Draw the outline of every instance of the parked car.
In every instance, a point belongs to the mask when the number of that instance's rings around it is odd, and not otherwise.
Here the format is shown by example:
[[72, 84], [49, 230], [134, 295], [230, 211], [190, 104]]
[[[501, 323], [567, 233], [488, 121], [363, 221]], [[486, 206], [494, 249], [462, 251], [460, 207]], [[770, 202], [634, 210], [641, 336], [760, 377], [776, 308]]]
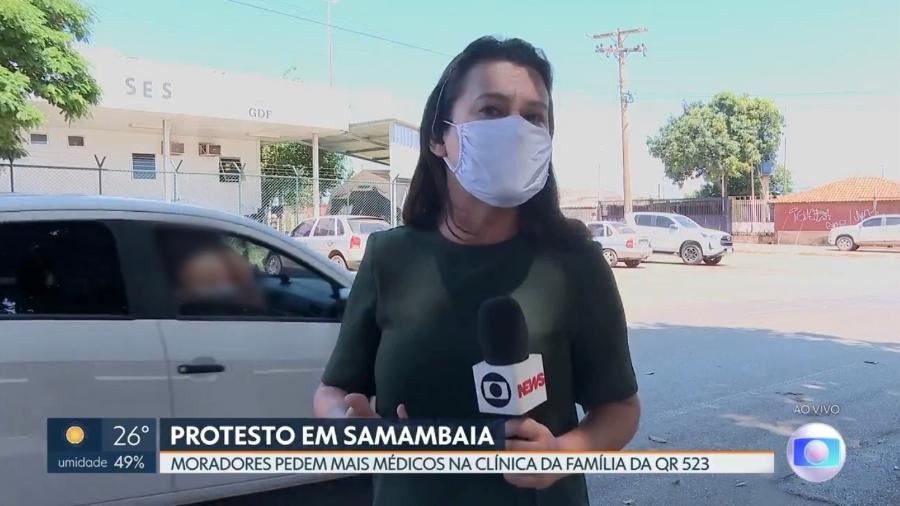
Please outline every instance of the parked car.
[[[352, 275], [326, 259], [268, 227], [236, 215], [190, 206], [123, 198], [58, 196], [1, 196], [0, 201], [0, 337], [0, 505], [137, 504], [183, 504], [297, 485], [324, 479], [315, 475], [206, 474], [198, 475], [47, 474], [47, 417], [161, 418], [312, 417], [312, 397], [335, 342]], [[295, 275], [266, 275], [262, 261], [275, 254]]]
[[855, 251], [861, 246], [900, 246], [900, 214], [890, 214], [870, 217], [855, 225], [841, 226], [832, 228], [829, 233], [828, 244], [835, 245], [842, 251]]
[[721, 231], [702, 227], [691, 219], [680, 214], [652, 212], [639, 212], [626, 215], [626, 223], [630, 225], [640, 233], [649, 235], [654, 252], [678, 254], [684, 263], [696, 265], [702, 262], [711, 265], [718, 264], [727, 253], [733, 251], [733, 241], [731, 235]]
[[587, 222], [589, 229], [595, 242], [599, 243], [603, 249], [603, 255], [609, 265], [613, 268], [620, 261], [624, 262], [626, 266], [633, 268], [637, 266], [652, 254], [650, 238], [646, 236], [639, 236], [633, 228], [622, 223], [607, 221]]
[[[372, 233], [392, 228], [388, 222], [378, 217], [355, 215], [332, 215], [307, 219], [300, 223], [290, 234], [293, 239], [310, 247], [344, 269], [357, 269], [362, 260], [368, 237]], [[275, 263], [277, 259], [269, 267], [270, 273], [277, 273], [281, 267]]]

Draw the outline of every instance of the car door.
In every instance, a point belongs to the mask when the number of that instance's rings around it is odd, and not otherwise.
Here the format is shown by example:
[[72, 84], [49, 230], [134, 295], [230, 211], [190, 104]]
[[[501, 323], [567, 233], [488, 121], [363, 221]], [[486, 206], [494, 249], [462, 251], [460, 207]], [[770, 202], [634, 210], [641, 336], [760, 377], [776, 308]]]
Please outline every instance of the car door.
[[53, 212], [0, 213], [0, 470], [0, 504], [70, 505], [143, 497], [172, 492], [172, 478], [158, 474], [125, 475], [115, 474], [47, 474], [47, 418], [121, 418], [125, 417], [154, 418], [171, 416], [169, 387], [161, 333], [156, 323], [145, 316], [146, 300], [141, 287], [132, 284], [129, 273], [139, 266], [149, 277], [156, 275], [144, 266], [131, 265], [128, 239], [122, 235], [122, 223], [78, 218], [85, 213], [67, 211], [64, 218]]
[[884, 235], [883, 242], [892, 245], [900, 245], [900, 216], [886, 216], [884, 219]]
[[884, 231], [884, 227], [882, 226], [883, 220], [883, 216], [875, 216], [867, 219], [860, 223], [860, 229], [859, 238], [857, 242], [862, 245], [877, 243], [881, 242]]
[[[654, 249], [659, 249], [664, 251], [673, 252], [677, 251], [681, 243], [681, 239], [678, 226], [675, 221], [665, 216], [658, 215], [654, 217], [653, 227], [656, 232], [656, 235], [653, 241]], [[657, 248], [657, 241], [660, 243]]]
[[334, 218], [330, 217], [322, 217], [317, 222], [313, 232], [312, 243], [312, 248], [326, 257], [333, 249], [335, 244], [336, 223]]
[[316, 222], [316, 218], [311, 218], [303, 221], [291, 232], [291, 237], [299, 242], [306, 244], [309, 244], [311, 235]]
[[[312, 417], [312, 398], [337, 337], [343, 304], [343, 285], [315, 268], [312, 264], [269, 243], [266, 238], [251, 230], [196, 229], [158, 224], [151, 233], [158, 259], [167, 273], [166, 283], [172, 314], [160, 323], [169, 361], [169, 373], [173, 378], [173, 408], [175, 417]], [[175, 486], [180, 491], [257, 479], [258, 475], [176, 475]], [[271, 255], [280, 255], [283, 268], [278, 275], [264, 275], [263, 265]], [[314, 480], [315, 476], [292, 477], [298, 482]]]
[[634, 217], [634, 228], [641, 234], [652, 239], [654, 250], [659, 249], [656, 244], [657, 230], [653, 225], [653, 215], [639, 214]]
[[620, 238], [612, 227], [607, 224], [603, 224], [603, 231], [604, 237], [603, 241], [604, 247], [607, 247], [613, 249], [619, 254], [620, 250], [624, 245]]

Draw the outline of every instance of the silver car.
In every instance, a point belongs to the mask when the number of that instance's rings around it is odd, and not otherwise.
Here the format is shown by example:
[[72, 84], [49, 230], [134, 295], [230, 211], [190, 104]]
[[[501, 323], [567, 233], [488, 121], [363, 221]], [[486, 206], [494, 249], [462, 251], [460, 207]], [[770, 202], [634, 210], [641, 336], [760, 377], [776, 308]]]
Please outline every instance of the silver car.
[[[321, 480], [323, 475], [178, 474], [47, 474], [47, 419], [56, 417], [147, 418], [312, 417], [312, 397], [337, 337], [342, 309], [352, 281], [350, 273], [268, 227], [236, 215], [184, 205], [121, 198], [60, 196], [0, 196], [0, 439], [0, 505], [62, 506], [75, 504], [158, 505], [191, 503]], [[263, 259], [276, 254], [293, 274], [266, 275], [263, 271]]]
[[[355, 215], [331, 215], [303, 220], [291, 233], [292, 238], [325, 256], [333, 262], [344, 269], [357, 269], [362, 260], [368, 237], [372, 233], [392, 228], [388, 222], [378, 217]], [[275, 273], [278, 266], [269, 264], [266, 269], [271, 273]]]
[[586, 223], [595, 241], [602, 245], [604, 258], [610, 266], [614, 266], [620, 261], [624, 262], [626, 266], [634, 268], [651, 255], [652, 251], [651, 243], [648, 237], [640, 235], [631, 227], [622, 223], [607, 221], [599, 221]]

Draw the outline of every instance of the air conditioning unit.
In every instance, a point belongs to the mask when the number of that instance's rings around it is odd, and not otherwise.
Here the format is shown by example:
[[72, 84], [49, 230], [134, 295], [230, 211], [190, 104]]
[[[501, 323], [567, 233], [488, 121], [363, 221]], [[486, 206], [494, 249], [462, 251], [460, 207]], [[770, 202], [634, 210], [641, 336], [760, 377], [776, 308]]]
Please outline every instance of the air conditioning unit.
[[222, 151], [221, 150], [221, 145], [209, 143], [199, 143], [199, 156], [220, 156]]
[[[183, 155], [184, 153], [185, 146], [183, 142], [170, 142], [170, 154], [174, 156]], [[163, 141], [161, 141], [160, 153], [162, 154], [163, 150]]]

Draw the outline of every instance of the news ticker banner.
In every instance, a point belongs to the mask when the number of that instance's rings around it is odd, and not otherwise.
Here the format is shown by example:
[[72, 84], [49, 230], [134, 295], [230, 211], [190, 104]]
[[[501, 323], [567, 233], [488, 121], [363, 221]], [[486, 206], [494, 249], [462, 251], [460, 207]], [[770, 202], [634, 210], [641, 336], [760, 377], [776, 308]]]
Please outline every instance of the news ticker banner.
[[200, 474], [223, 473], [370, 474], [435, 474], [550, 473], [625, 474], [682, 473], [705, 474], [774, 474], [774, 452], [720, 450], [581, 452], [529, 452], [505, 451], [504, 421], [404, 421], [373, 419], [145, 419], [53, 418], [47, 422], [48, 473], [151, 473]]

